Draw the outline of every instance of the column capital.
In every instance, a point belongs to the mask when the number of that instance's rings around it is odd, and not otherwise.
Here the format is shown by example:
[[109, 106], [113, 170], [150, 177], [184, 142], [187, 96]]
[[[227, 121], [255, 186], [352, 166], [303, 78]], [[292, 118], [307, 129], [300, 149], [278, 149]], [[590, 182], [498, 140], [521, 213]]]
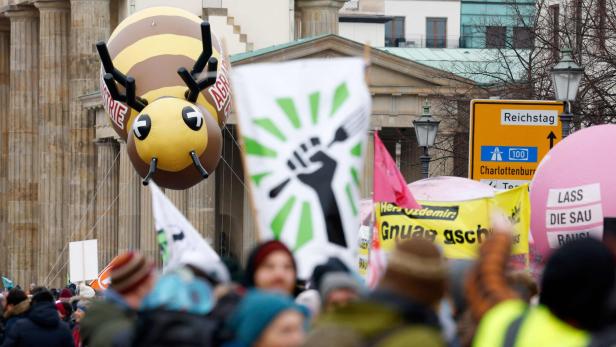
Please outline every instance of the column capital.
[[27, 18], [38, 17], [39, 13], [33, 6], [13, 5], [9, 5], [6, 12], [4, 12], [5, 16], [12, 20], [16, 18]]
[[332, 8], [341, 9], [346, 1], [347, 0], [297, 0], [296, 3], [297, 7], [301, 9], [304, 8], [312, 8], [316, 7], [323, 8]]
[[69, 11], [70, 9], [70, 4], [68, 1], [62, 0], [39, 0], [35, 2], [34, 1], [34, 6], [38, 8], [40, 10], [50, 10], [65, 11]]

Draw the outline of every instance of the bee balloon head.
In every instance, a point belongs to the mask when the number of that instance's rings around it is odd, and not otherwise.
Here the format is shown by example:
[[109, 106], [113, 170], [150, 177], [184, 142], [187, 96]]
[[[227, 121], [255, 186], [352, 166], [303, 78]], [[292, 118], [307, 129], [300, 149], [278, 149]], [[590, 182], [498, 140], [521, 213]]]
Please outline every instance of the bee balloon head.
[[221, 140], [221, 131], [213, 116], [204, 108], [187, 100], [173, 97], [164, 97], [151, 102], [136, 116], [129, 134], [127, 144], [128, 153], [132, 163], [142, 176], [144, 185], [148, 184], [149, 180], [155, 177], [157, 181], [169, 181], [170, 177], [165, 177], [170, 174], [182, 172], [183, 181], [174, 183], [164, 182], [166, 187], [181, 189], [185, 186], [190, 186], [209, 175], [215, 168], [220, 156]]

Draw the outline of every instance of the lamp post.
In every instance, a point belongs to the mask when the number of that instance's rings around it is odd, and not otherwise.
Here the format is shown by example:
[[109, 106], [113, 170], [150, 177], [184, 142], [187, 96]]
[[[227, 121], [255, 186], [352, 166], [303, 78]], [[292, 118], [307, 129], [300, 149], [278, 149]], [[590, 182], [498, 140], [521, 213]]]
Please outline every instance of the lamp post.
[[569, 47], [562, 48], [562, 57], [560, 61], [551, 71], [551, 75], [555, 93], [556, 99], [566, 102], [565, 103], [564, 113], [559, 116], [562, 124], [562, 136], [563, 140], [569, 133], [570, 129], [570, 124], [573, 118], [573, 115], [571, 111], [571, 102], [575, 101], [579, 86], [585, 69], [576, 64], [573, 60], [571, 55], [572, 51]]
[[429, 178], [429, 163], [431, 158], [428, 151], [428, 148], [433, 146], [434, 144], [438, 128], [440, 121], [433, 119], [430, 113], [430, 105], [427, 99], [426, 100], [423, 107], [423, 112], [420, 118], [413, 121], [415, 131], [418, 144], [423, 150], [422, 154], [420, 157], [422, 168], [422, 174], [423, 178]]

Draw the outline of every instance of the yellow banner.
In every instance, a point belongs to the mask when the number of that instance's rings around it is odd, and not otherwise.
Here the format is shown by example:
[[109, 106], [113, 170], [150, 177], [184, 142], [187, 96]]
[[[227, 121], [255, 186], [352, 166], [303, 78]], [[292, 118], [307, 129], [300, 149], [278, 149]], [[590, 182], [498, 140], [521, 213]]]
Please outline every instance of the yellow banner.
[[527, 184], [513, 189], [499, 193], [493, 198], [488, 198], [456, 202], [418, 202], [424, 207], [420, 209], [404, 209], [389, 203], [375, 203], [376, 224], [382, 248], [386, 251], [392, 250], [398, 241], [416, 237], [422, 237], [435, 243], [443, 249], [444, 255], [448, 258], [466, 259], [475, 257], [480, 244], [491, 234], [490, 223], [490, 218], [495, 209], [501, 210], [511, 221], [514, 225], [514, 245], [513, 254], [528, 254], [528, 236], [530, 224], [530, 205]]

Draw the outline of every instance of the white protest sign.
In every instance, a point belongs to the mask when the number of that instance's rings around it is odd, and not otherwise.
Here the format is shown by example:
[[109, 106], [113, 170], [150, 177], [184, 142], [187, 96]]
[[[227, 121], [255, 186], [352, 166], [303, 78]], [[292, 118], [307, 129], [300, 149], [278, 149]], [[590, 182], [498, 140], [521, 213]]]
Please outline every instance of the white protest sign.
[[603, 211], [601, 202], [600, 185], [599, 183], [555, 189], [549, 189], [548, 196], [545, 220], [548, 240], [550, 247], [556, 248], [570, 241], [581, 238], [595, 237], [601, 239], [603, 231]]
[[98, 277], [98, 263], [97, 240], [90, 240], [71, 242], [69, 244], [69, 276], [71, 282], [77, 282], [95, 279]]
[[251, 180], [251, 192], [261, 239], [278, 239], [292, 249], [297, 260], [299, 278], [308, 278], [316, 265], [325, 262], [329, 256], [337, 256], [351, 266], [357, 263], [357, 233], [360, 222], [359, 209], [361, 180], [371, 109], [371, 97], [365, 82], [365, 62], [358, 58], [296, 60], [292, 62], [244, 65], [235, 69], [232, 75], [239, 127], [241, 131], [246, 174]]

